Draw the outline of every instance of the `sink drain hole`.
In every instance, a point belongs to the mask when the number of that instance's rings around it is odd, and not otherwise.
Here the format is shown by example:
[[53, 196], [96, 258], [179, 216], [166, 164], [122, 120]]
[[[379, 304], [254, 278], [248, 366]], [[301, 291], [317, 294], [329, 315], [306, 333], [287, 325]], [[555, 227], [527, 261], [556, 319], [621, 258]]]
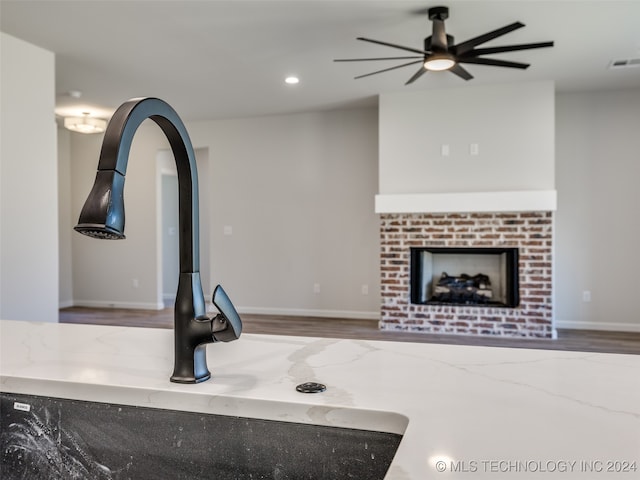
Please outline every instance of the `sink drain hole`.
[[298, 385], [296, 388], [297, 391], [303, 393], [318, 393], [322, 392], [326, 390], [326, 386], [322, 384], [314, 382], [308, 382]]

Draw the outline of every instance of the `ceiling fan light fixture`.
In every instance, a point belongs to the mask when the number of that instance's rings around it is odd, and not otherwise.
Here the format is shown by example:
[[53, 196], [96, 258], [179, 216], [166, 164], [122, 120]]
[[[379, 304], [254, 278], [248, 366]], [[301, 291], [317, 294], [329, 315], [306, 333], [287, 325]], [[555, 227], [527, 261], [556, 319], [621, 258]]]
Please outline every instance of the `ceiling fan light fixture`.
[[432, 54], [425, 60], [424, 64], [424, 68], [431, 71], [444, 71], [449, 69], [453, 67], [456, 63], [452, 56], [442, 53], [444, 54]]
[[68, 117], [64, 118], [64, 127], [72, 131], [86, 134], [101, 133], [105, 131], [107, 123], [104, 119], [90, 117], [88, 112], [83, 112], [83, 117]]

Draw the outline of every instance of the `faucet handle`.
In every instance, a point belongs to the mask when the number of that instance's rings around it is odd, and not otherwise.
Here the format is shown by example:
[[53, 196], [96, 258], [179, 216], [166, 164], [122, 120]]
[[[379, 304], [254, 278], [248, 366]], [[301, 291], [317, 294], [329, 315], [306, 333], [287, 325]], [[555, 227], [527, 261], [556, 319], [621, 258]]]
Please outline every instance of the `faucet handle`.
[[242, 321], [231, 301], [221, 286], [217, 285], [213, 292], [212, 301], [220, 313], [212, 320], [212, 333], [215, 341], [229, 342], [239, 338], [242, 331]]

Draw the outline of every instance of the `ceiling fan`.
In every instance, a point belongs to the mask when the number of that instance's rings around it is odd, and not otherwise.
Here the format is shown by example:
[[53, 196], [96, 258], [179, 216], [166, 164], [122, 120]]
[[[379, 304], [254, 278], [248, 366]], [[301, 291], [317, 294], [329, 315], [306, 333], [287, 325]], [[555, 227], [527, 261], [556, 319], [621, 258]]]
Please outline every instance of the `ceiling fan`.
[[530, 64], [482, 57], [483, 55], [547, 47], [552, 47], [554, 41], [484, 48], [474, 48], [477, 46], [525, 26], [524, 24], [517, 22], [454, 45], [454, 37], [446, 34], [444, 22], [449, 16], [449, 8], [441, 6], [428, 9], [428, 17], [433, 23], [432, 35], [424, 38], [424, 49], [414, 48], [362, 37], [356, 39], [419, 54], [415, 56], [408, 56], [373, 58], [335, 59], [336, 62], [372, 61], [387, 60], [420, 59], [354, 77], [357, 79], [420, 63], [421, 67], [404, 85], [411, 84], [428, 71], [441, 71], [448, 70], [466, 81], [474, 78], [461, 64], [477, 64], [502, 67], [524, 69], [528, 68]]

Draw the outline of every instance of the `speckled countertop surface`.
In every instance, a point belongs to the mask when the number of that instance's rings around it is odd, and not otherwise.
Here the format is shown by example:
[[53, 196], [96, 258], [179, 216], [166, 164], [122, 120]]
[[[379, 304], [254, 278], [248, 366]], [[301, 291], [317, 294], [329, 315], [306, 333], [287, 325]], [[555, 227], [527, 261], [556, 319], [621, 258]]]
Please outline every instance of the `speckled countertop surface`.
[[[0, 321], [0, 391], [11, 392], [338, 426], [404, 433], [403, 439], [386, 478], [392, 480], [515, 478], [640, 479], [640, 355], [627, 355], [295, 337], [244, 334], [237, 342], [207, 346], [208, 363], [213, 379], [197, 385], [181, 385], [168, 382], [173, 368], [173, 334], [172, 330]], [[327, 384], [326, 392], [319, 394], [296, 393], [295, 386], [308, 380]]]

